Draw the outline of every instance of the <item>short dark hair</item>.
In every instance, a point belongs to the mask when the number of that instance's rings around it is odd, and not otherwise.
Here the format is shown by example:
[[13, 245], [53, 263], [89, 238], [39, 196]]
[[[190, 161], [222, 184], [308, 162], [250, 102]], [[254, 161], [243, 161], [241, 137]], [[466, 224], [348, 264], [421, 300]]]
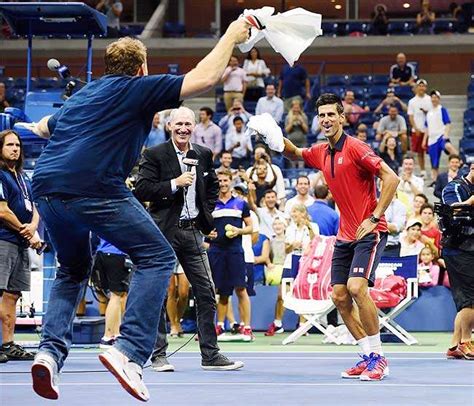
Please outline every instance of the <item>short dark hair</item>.
[[233, 123], [236, 123], [238, 121], [242, 121], [243, 123], [243, 121], [242, 117], [238, 116], [236, 116], [235, 118], [234, 116]]
[[448, 161], [451, 161], [453, 159], [459, 159], [457, 160], [461, 161], [461, 157], [457, 154], [450, 154], [448, 157]]
[[316, 111], [318, 112], [319, 107], [325, 105], [336, 104], [336, 108], [339, 115], [340, 114], [344, 113], [344, 108], [340, 97], [335, 94], [331, 93], [324, 93], [317, 99], [315, 107]]
[[231, 152], [227, 150], [224, 150], [220, 152], [219, 157], [221, 157], [225, 154], [230, 154], [232, 156]]
[[407, 153], [407, 154], [403, 156], [403, 161], [409, 159], [407, 160], [411, 160], [415, 161], [415, 159], [414, 155], [413, 155], [409, 153]]
[[297, 178], [297, 179], [296, 183], [298, 184], [300, 179], [304, 178], [305, 179], [310, 183], [310, 180], [308, 176], [304, 175], [299, 175]]
[[267, 196], [265, 195], [272, 193], [276, 195], [277, 195], [276, 191], [272, 189], [268, 189], [264, 192], [263, 196]]
[[389, 105], [389, 109], [392, 108], [396, 108], [398, 111], [398, 106], [395, 104], [393, 103]]
[[19, 135], [16, 131], [9, 129], [0, 132], [0, 169], [8, 169], [8, 166], [1, 152], [4, 146], [6, 136], [11, 134], [15, 135], [18, 139], [20, 144], [20, 152], [19, 157], [15, 165], [15, 170], [20, 173], [23, 169], [24, 158], [23, 149], [23, 143]]
[[329, 190], [327, 186], [325, 185], [317, 185], [316, 187], [315, 185], [314, 191], [315, 197], [318, 199], [326, 199], [329, 193]]
[[414, 196], [416, 197], [420, 197], [425, 200], [425, 204], [428, 203], [429, 199], [428, 198], [425, 194], [421, 193], [419, 193]]
[[420, 211], [420, 215], [424, 209], [429, 208], [434, 214], [434, 206], [432, 204], [428, 203], [425, 203], [421, 206]]
[[210, 116], [211, 120], [214, 114], [214, 111], [209, 107], [202, 107], [201, 106], [200, 111], [202, 111], [206, 112], [206, 116]]

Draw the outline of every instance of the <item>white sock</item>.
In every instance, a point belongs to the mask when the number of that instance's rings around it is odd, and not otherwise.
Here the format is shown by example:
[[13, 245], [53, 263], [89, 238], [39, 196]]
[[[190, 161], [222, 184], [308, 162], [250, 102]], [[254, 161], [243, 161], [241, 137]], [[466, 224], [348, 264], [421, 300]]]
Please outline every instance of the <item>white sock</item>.
[[277, 319], [274, 320], [274, 325], [279, 328], [283, 327], [282, 326], [282, 321]]
[[102, 340], [107, 341], [111, 340], [111, 339], [115, 337], [109, 337], [104, 335], [102, 338]]
[[223, 329], [224, 327], [224, 322], [218, 322], [218, 324], [217, 322], [218, 326], [222, 327]]
[[359, 340], [357, 340], [357, 342], [362, 351], [364, 355], [369, 356], [371, 352], [371, 348], [369, 340], [369, 339], [367, 336]]
[[251, 329], [251, 326], [249, 325], [245, 325], [244, 328], [247, 329]]
[[370, 351], [379, 355], [383, 356], [382, 344], [381, 342], [380, 333], [371, 336], [367, 336], [370, 346]]

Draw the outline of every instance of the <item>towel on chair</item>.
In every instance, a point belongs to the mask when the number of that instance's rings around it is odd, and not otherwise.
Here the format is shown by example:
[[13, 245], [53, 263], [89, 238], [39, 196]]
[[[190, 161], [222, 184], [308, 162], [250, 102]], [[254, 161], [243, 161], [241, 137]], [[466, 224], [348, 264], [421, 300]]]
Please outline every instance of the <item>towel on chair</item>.
[[286, 12], [273, 15], [275, 8], [267, 6], [259, 9], [245, 9], [243, 15], [252, 26], [249, 41], [239, 45], [240, 52], [249, 52], [262, 37], [266, 39], [276, 52], [280, 53], [291, 67], [297, 61], [302, 53], [309, 47], [316, 37], [322, 35], [321, 23], [322, 17], [320, 14], [313, 13], [301, 8], [296, 8]]

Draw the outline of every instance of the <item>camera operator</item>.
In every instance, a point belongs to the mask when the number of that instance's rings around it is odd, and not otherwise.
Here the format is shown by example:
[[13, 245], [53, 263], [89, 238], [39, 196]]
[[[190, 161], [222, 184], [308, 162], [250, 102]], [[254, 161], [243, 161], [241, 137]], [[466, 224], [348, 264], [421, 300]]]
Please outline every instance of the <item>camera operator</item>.
[[[470, 170], [467, 175], [455, 179], [447, 184], [442, 193], [442, 204], [440, 212], [440, 221], [443, 231], [443, 258], [445, 259], [454, 301], [458, 312], [454, 324], [454, 333], [452, 339], [452, 345], [447, 352], [447, 357], [474, 360], [474, 347], [471, 341], [471, 335], [474, 324], [474, 269], [472, 265], [474, 261], [474, 224], [473, 220], [474, 206], [474, 163], [470, 163]], [[450, 205], [449, 209], [444, 205]]]

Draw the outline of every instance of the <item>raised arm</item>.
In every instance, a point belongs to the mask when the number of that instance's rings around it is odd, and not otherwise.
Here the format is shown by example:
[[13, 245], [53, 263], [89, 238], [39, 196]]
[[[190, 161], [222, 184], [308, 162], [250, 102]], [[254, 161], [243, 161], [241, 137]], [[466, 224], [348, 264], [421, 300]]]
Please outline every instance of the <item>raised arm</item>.
[[290, 140], [284, 137], [283, 139], [284, 141], [284, 149], [282, 153], [287, 159], [293, 160], [297, 159], [301, 159], [303, 155], [302, 154], [303, 149], [295, 146]]
[[202, 60], [198, 64], [195, 68], [185, 75], [180, 95], [181, 99], [185, 99], [193, 97], [209, 90], [219, 82], [231, 56], [235, 45], [247, 40], [249, 31], [250, 25], [245, 19], [239, 19], [230, 24], [230, 25], [225, 33], [211, 52]]

